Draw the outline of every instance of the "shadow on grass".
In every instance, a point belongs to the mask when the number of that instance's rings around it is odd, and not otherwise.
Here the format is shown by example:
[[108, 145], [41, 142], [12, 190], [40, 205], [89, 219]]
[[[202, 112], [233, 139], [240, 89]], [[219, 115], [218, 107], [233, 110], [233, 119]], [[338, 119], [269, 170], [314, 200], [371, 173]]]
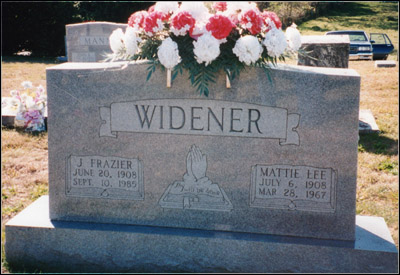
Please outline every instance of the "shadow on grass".
[[20, 56], [14, 55], [16, 56], [3, 56], [2, 59], [2, 63], [13, 63], [17, 62], [35, 64], [33, 63], [52, 64], [59, 64], [63, 62], [59, 62], [56, 57], [47, 57], [27, 56]]
[[399, 141], [388, 138], [377, 133], [370, 133], [366, 134], [360, 134], [359, 147], [359, 151], [363, 152], [364, 151], [375, 154], [381, 154], [389, 156], [397, 155], [398, 153], [398, 142]]
[[330, 10], [327, 14], [327, 16], [364, 16], [369, 15], [369, 16], [377, 14], [377, 12], [373, 11], [368, 4], [364, 4], [359, 2], [339, 2], [332, 6]]

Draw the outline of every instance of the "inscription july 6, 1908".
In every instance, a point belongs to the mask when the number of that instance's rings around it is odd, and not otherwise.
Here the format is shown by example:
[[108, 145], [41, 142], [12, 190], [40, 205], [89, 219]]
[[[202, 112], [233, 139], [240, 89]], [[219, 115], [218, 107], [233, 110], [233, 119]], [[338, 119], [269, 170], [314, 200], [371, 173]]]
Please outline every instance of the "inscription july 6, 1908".
[[101, 198], [127, 199], [136, 200], [143, 200], [144, 198], [142, 169], [141, 162], [137, 159], [131, 159], [115, 157], [89, 156], [70, 156], [67, 161], [67, 169], [66, 196], [77, 196]]
[[332, 168], [319, 168], [307, 166], [275, 165], [255, 165], [252, 168], [251, 193], [250, 204], [251, 207], [284, 209], [310, 211], [335, 212], [335, 201], [336, 173]]

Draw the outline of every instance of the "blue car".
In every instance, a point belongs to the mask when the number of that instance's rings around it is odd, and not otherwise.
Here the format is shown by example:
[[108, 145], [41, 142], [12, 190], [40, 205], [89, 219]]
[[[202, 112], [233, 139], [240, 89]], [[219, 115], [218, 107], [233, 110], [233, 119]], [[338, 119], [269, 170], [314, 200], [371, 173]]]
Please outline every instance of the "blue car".
[[387, 59], [388, 55], [393, 51], [394, 47], [389, 38], [386, 34], [380, 33], [371, 33], [370, 39], [365, 31], [359, 31], [348, 30], [344, 31], [331, 31], [326, 33], [325, 35], [349, 35], [350, 43], [349, 59], [377, 60], [375, 59]]
[[371, 33], [370, 36], [370, 40], [372, 44], [373, 50], [373, 60], [380, 59], [386, 60], [389, 54], [393, 52], [394, 48], [394, 47], [391, 41], [387, 35], [383, 33]]

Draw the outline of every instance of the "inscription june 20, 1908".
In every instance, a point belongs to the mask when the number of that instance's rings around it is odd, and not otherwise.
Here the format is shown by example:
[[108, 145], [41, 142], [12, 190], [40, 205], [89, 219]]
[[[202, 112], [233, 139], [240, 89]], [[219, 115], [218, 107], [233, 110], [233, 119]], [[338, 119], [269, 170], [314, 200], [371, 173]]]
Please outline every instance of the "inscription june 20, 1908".
[[102, 198], [115, 199], [144, 200], [143, 174], [141, 161], [137, 159], [114, 157], [92, 156], [70, 156], [67, 160], [67, 169], [66, 192], [67, 196]]
[[319, 168], [307, 166], [275, 165], [256, 165], [252, 167], [252, 172], [250, 196], [250, 207], [283, 209], [308, 211], [329, 212], [335, 212], [336, 204], [336, 171], [331, 168]]

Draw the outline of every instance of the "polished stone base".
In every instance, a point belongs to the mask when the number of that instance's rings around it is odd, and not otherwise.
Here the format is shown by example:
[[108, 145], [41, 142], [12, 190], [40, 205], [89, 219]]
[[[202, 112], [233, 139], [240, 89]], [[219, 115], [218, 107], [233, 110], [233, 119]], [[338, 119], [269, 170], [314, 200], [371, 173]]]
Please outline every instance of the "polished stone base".
[[356, 241], [352, 242], [270, 235], [155, 227], [97, 223], [50, 221], [48, 210], [48, 196], [43, 196], [28, 207], [6, 224], [6, 240], [5, 249], [7, 261], [13, 270], [27, 271], [32, 270], [46, 272], [221, 272], [245, 272], [249, 273], [282, 272], [309, 272], [381, 273], [398, 271], [398, 252], [383, 218], [360, 216], [356, 217]]

